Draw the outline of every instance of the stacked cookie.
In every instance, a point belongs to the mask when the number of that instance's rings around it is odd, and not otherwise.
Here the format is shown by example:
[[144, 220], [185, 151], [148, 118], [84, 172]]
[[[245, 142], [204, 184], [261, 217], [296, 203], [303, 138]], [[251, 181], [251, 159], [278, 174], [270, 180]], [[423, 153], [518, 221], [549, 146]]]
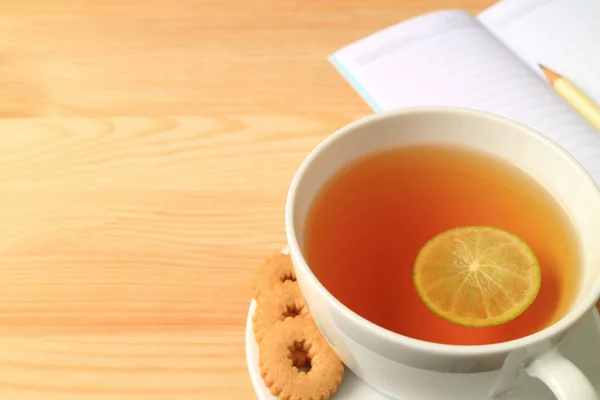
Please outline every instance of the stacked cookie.
[[277, 254], [266, 259], [258, 267], [255, 273], [253, 285], [253, 296], [257, 303], [256, 310], [253, 317], [253, 328], [259, 348], [259, 365], [262, 378], [272, 394], [281, 400], [325, 400], [330, 398], [337, 390], [341, 384], [344, 372], [343, 364], [323, 336], [310, 315], [297, 283], [292, 264], [289, 255]]

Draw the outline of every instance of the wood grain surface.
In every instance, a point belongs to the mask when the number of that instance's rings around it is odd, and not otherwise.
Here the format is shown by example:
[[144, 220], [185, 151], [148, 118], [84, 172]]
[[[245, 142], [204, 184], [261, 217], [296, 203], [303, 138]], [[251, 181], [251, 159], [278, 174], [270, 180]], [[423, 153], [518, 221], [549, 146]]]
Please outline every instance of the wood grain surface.
[[418, 14], [445, 8], [458, 8], [476, 12], [492, 4], [495, 0], [279, 0], [0, 0], [0, 116], [196, 115], [210, 113], [369, 112], [367, 106], [328, 63], [326, 57], [339, 48], [378, 30]]
[[3, 239], [0, 252], [0, 398], [10, 400], [141, 399], [247, 399], [253, 397], [244, 358], [244, 326], [251, 295], [250, 283], [253, 267], [265, 256], [278, 251], [284, 246], [283, 207], [288, 184], [300, 160], [328, 133], [346, 123], [352, 116], [260, 115], [227, 117], [147, 118], [8, 119], [0, 122], [0, 210], [0, 235]]
[[244, 325], [250, 299], [249, 279], [256, 262], [284, 246], [283, 207], [289, 182], [301, 160], [326, 134], [371, 111], [327, 62], [325, 57], [341, 46], [408, 17], [442, 8], [460, 8], [475, 12], [493, 4], [492, 0], [373, 1], [259, 0], [255, 1], [133, 0], [56, 0], [22, 1], [0, 0], [0, 232], [0, 400], [141, 400], [254, 399], [244, 357]]

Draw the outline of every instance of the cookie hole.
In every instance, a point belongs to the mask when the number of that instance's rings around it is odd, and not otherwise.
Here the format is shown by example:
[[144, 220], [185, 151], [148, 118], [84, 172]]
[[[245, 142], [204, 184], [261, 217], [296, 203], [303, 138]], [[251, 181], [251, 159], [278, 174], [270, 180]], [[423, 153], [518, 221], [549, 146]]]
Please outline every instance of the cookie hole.
[[284, 319], [288, 317], [294, 318], [300, 315], [301, 311], [301, 308], [294, 304], [292, 305], [288, 305], [285, 310], [283, 314], [283, 319]]
[[290, 357], [292, 361], [293, 366], [297, 368], [300, 372], [307, 373], [311, 370], [311, 359], [304, 347], [302, 342], [296, 342], [289, 348], [290, 352]]
[[294, 274], [286, 274], [281, 278], [281, 282], [289, 281], [296, 282], [296, 278]]

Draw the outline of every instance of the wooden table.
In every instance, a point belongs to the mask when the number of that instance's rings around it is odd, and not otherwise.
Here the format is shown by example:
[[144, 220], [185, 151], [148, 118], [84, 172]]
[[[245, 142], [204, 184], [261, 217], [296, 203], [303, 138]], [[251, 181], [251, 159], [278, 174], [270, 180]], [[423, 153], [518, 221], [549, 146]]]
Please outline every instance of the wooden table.
[[388, 25], [434, 9], [458, 7], [475, 12], [492, 4], [493, 0], [439, 0], [435, 1], [359, 0], [317, 1], [301, 0], [213, 1], [175, 0], [45, 0], [19, 2], [0, 0], [0, 279], [0, 398], [8, 400], [141, 400], [250, 399], [254, 397], [245, 364], [244, 326], [250, 299], [250, 277], [255, 263], [284, 246], [283, 207], [289, 181], [301, 160], [322, 138], [354, 118], [371, 113], [365, 104], [327, 62], [325, 57], [340, 47]]

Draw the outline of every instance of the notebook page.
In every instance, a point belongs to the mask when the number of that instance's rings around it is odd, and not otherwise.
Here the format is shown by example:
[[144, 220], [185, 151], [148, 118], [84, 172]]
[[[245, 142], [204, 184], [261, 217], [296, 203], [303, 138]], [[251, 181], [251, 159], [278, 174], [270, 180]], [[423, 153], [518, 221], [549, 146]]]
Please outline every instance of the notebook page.
[[480, 21], [539, 74], [543, 75], [536, 64], [543, 64], [565, 76], [597, 103], [600, 104], [600, 0], [504, 0], [478, 15]]
[[600, 136], [592, 126], [558, 96], [551, 88], [499, 41], [475, 18], [468, 13], [457, 11], [443, 11], [416, 18], [390, 27], [343, 48], [330, 57], [330, 61], [372, 107], [376, 111], [419, 105], [436, 105], [457, 106], [481, 110], [507, 117], [542, 132], [576, 157], [600, 184]]

